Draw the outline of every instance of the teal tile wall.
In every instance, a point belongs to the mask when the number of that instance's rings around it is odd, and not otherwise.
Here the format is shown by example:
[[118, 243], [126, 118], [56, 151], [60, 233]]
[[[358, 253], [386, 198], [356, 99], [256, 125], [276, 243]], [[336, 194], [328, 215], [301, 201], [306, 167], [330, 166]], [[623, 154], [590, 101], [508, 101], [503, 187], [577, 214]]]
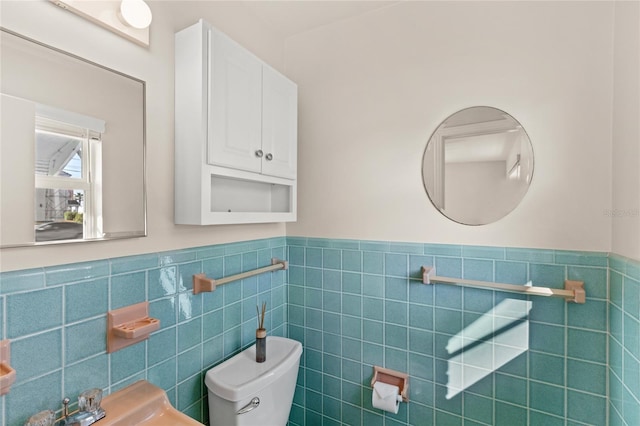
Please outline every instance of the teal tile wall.
[[614, 254], [610, 258], [609, 278], [610, 282], [609, 305], [609, 365], [608, 372], [610, 391], [610, 424], [631, 426], [640, 424], [640, 263]]
[[[343, 425], [578, 425], [585, 424], [606, 425], [607, 419], [608, 254], [602, 253], [425, 244], [416, 244], [289, 237], [287, 241], [290, 264], [288, 281], [289, 297], [289, 336], [303, 342], [305, 348], [290, 420], [293, 425], [306, 426], [326, 424]], [[532, 280], [535, 285], [562, 288], [565, 279], [584, 280], [588, 302], [583, 305], [567, 304], [564, 300], [539, 297], [528, 298], [510, 293], [442, 285], [427, 286], [421, 283], [421, 265], [436, 266], [438, 275], [519, 284]], [[373, 364], [409, 373], [411, 403], [401, 405], [398, 414], [385, 413], [372, 407], [370, 382]], [[491, 324], [500, 321], [501, 326], [481, 327], [480, 337], [470, 332], [488, 318]], [[494, 351], [510, 354], [504, 364], [488, 355]], [[509, 306], [527, 306], [530, 301], [530, 311], [510, 313]], [[629, 404], [631, 394], [620, 398], [620, 405], [628, 404], [638, 410], [637, 400]], [[464, 341], [463, 349], [449, 353], [456, 341]], [[628, 329], [624, 335], [635, 345], [640, 345]], [[635, 317], [629, 314], [626, 323], [638, 321], [637, 308]], [[637, 373], [637, 364], [632, 364], [627, 375]], [[502, 310], [491, 317], [493, 308]], [[632, 348], [628, 353], [637, 355], [638, 351]]]
[[[62, 400], [66, 395], [74, 401], [82, 390], [97, 387], [113, 392], [139, 379], [146, 379], [164, 389], [175, 406], [200, 421], [208, 421], [204, 375], [209, 368], [253, 343], [256, 324], [256, 304], [267, 302], [267, 327], [271, 335], [286, 335], [287, 298], [285, 270], [269, 273], [222, 286], [213, 293], [192, 295], [192, 275], [201, 271], [214, 278], [269, 265], [272, 257], [285, 258], [287, 252], [284, 237], [150, 254], [5, 273], [0, 274], [0, 339], [11, 339], [12, 365], [18, 375], [10, 393], [0, 399], [0, 425], [22, 425], [29, 416], [45, 409], [60, 409]], [[106, 311], [141, 302], [150, 301], [150, 316], [161, 319], [161, 328], [146, 341], [111, 354], [106, 353]]]
[[[64, 395], [74, 398], [82, 389], [97, 386], [111, 392], [143, 377], [166, 390], [174, 406], [202, 422], [208, 418], [203, 377], [207, 369], [252, 343], [256, 304], [266, 300], [270, 307], [267, 319], [272, 334], [287, 335], [304, 343], [304, 352], [290, 420], [291, 425], [561, 425], [640, 425], [640, 264], [621, 257], [604, 253], [288, 237], [212, 246], [5, 273], [0, 274], [0, 337], [12, 340], [12, 362], [19, 376], [10, 394], [0, 399], [0, 423], [20, 426], [29, 415], [44, 408], [58, 408]], [[526, 298], [507, 293], [439, 285], [420, 285], [420, 266], [435, 265], [439, 275], [519, 284], [534, 279], [534, 284], [560, 288], [565, 278], [585, 281], [588, 298], [586, 305], [569, 305], [558, 299]], [[151, 315], [161, 320], [163, 326], [146, 342], [112, 354], [105, 353], [106, 311], [144, 300], [149, 300]], [[397, 416], [372, 408], [370, 378], [373, 364], [410, 373], [410, 404], [402, 404]], [[489, 337], [463, 336], [470, 349], [450, 354], [446, 347], [469, 325], [476, 324], [503, 301], [531, 301], [531, 309], [525, 321], [507, 312], [491, 318], [508, 324]], [[219, 277], [269, 264], [271, 257], [289, 258], [290, 269], [223, 286], [214, 293], [191, 295], [191, 275], [201, 272]], [[450, 391], [449, 375], [460, 365], [488, 369], [487, 360], [480, 355], [490, 341], [518, 355], [458, 393]], [[509, 338], [525, 333], [526, 350]]]

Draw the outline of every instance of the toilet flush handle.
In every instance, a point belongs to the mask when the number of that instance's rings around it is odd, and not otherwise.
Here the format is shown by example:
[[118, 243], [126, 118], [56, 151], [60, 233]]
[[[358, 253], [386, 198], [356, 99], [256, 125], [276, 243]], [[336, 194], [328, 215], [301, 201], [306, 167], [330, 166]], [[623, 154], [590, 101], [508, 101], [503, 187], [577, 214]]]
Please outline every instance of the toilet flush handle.
[[260, 403], [260, 401], [258, 397], [254, 397], [249, 403], [238, 411], [237, 412], [238, 415], [247, 413], [258, 407]]

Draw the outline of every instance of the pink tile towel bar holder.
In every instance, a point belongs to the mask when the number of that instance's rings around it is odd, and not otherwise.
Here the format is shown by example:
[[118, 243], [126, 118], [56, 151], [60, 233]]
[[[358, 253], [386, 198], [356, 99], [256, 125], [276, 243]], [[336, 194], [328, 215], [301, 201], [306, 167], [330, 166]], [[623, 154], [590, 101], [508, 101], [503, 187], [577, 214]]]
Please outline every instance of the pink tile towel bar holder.
[[423, 283], [426, 284], [440, 283], [454, 285], [485, 288], [531, 295], [553, 297], [562, 297], [568, 302], [584, 304], [586, 299], [586, 295], [583, 281], [564, 280], [564, 289], [557, 289], [545, 287], [536, 287], [529, 284], [520, 285], [490, 282], [474, 280], [453, 278], [438, 276], [437, 277], [435, 267], [422, 266]]

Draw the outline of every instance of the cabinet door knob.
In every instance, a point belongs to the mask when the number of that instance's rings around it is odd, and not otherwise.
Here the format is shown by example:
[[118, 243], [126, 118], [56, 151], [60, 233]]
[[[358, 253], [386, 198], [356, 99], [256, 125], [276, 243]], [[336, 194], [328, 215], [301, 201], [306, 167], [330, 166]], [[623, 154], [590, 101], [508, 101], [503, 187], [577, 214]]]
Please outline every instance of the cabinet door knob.
[[267, 161], [271, 161], [273, 159], [273, 155], [270, 153], [268, 153], [265, 158], [266, 158]]
[[256, 150], [255, 153], [256, 157], [260, 158], [263, 157], [263, 151], [261, 150]]

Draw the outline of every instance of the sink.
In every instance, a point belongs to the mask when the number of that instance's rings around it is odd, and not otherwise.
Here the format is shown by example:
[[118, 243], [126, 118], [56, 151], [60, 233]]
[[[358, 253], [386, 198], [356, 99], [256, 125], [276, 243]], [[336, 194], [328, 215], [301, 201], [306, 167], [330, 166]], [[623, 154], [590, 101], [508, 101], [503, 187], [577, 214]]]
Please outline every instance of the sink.
[[185, 425], [202, 426], [202, 424], [177, 410], [172, 406], [165, 392], [160, 388], [144, 380], [142, 380], [109, 395], [104, 398], [101, 405], [106, 413], [106, 417], [95, 424], [99, 426], [131, 426], [135, 425], [154, 426], [178, 426]]

